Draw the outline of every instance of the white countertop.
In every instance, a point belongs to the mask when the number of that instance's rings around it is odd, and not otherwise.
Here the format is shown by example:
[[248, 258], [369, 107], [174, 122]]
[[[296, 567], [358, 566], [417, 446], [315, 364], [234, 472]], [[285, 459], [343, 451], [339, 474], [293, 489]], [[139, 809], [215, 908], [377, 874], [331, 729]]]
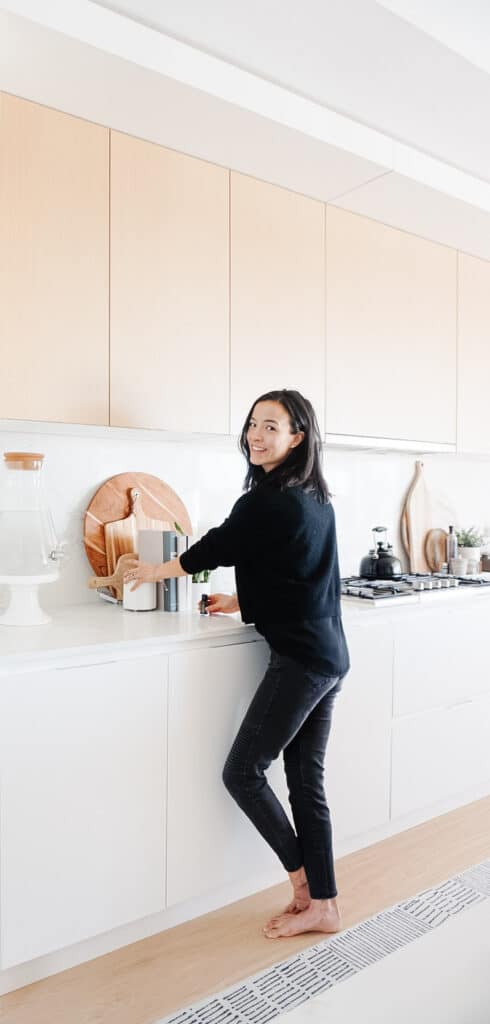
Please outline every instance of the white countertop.
[[101, 602], [51, 609], [52, 622], [36, 627], [0, 627], [0, 675], [12, 671], [27, 671], [60, 663], [82, 664], [95, 659], [114, 660], [144, 653], [169, 652], [184, 646], [188, 648], [218, 646], [234, 643], [247, 643], [260, 639], [254, 627], [243, 624], [238, 617], [221, 615], [204, 616], [196, 612], [168, 613], [159, 611], [147, 612], [132, 612], [120, 606]]
[[[49, 624], [33, 627], [0, 627], [0, 676], [13, 672], [32, 671], [43, 668], [88, 664], [98, 660], [111, 661], [152, 653], [170, 653], [179, 649], [191, 649], [252, 642], [262, 639], [253, 626], [243, 624], [238, 615], [202, 616], [197, 612], [166, 613], [161, 611], [134, 612], [100, 601], [50, 610], [53, 619]], [[431, 609], [449, 610], [466, 609], [490, 598], [490, 587], [464, 592], [454, 592], [424, 599], [415, 598], [408, 604], [389, 603], [375, 606], [368, 602], [342, 600], [342, 616], [348, 632], [349, 627], [399, 623], [417, 616], [427, 616]]]

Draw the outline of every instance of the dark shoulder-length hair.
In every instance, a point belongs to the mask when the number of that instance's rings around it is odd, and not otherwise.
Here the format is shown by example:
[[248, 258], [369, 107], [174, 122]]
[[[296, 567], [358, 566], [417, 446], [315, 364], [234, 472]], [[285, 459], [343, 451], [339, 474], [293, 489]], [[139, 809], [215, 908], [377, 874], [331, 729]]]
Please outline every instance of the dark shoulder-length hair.
[[[262, 395], [254, 402], [246, 419], [239, 440], [239, 447], [247, 461], [247, 471], [244, 483], [244, 490], [250, 491], [267, 478], [267, 481], [281, 489], [297, 485], [307, 492], [315, 492], [320, 503], [328, 503], [331, 495], [321, 467], [321, 436], [315, 412], [309, 400], [296, 390], [282, 389], [268, 392]], [[251, 465], [247, 433], [254, 409], [257, 404], [266, 401], [272, 401], [280, 403], [288, 415], [292, 433], [304, 432], [304, 437], [301, 443], [290, 450], [289, 454], [281, 464], [267, 474], [262, 467]]]

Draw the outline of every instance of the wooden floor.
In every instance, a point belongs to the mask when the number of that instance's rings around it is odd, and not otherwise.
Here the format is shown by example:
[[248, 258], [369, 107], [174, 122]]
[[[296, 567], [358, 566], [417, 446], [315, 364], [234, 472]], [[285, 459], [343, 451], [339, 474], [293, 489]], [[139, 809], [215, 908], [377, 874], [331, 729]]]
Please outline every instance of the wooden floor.
[[[0, 998], [0, 1020], [10, 1024], [151, 1024], [172, 1011], [222, 989], [318, 941], [318, 934], [292, 939], [266, 940], [261, 931], [264, 921], [289, 901], [289, 882], [212, 913], [9, 994]], [[337, 861], [337, 878], [344, 923], [346, 928], [378, 911], [439, 882], [465, 868], [490, 857], [490, 798], [483, 799]]]

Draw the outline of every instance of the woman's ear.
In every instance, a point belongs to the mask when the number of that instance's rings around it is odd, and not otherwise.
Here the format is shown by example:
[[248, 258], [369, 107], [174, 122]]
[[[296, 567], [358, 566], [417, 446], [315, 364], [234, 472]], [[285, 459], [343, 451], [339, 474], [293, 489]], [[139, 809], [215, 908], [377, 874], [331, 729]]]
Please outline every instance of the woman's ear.
[[290, 446], [291, 450], [292, 449], [300, 445], [304, 439], [304, 432], [300, 431], [294, 435], [294, 439], [292, 444]]

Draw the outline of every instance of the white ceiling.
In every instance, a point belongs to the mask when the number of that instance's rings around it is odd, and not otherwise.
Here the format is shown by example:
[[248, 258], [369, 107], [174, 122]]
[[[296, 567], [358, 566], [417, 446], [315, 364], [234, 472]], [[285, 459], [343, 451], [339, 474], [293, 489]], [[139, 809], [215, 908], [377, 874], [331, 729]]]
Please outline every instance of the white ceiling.
[[0, 89], [260, 178], [490, 260], [490, 0], [386, 0], [276, 0], [27, 0], [0, 0]]
[[115, 11], [349, 117], [480, 178], [490, 182], [490, 5], [487, 0], [384, 0], [301, 0], [219, 0], [106, 0], [94, 0], [100, 6]]
[[477, 67], [490, 73], [490, 6], [487, 0], [453, 0], [449, 2], [445, 0], [378, 0], [382, 6], [391, 11], [441, 42], [450, 49], [463, 56]]

